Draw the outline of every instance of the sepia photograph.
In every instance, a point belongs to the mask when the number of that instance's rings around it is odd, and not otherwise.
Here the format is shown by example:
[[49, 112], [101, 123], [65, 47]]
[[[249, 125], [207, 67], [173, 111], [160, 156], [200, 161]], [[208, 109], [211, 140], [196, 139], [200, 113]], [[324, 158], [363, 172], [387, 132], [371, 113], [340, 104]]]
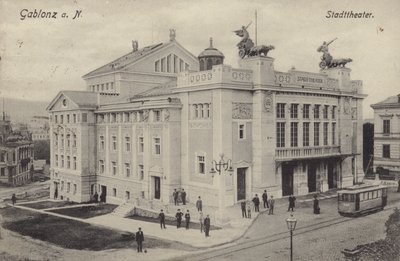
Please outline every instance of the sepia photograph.
[[326, 261], [400, 261], [400, 51], [400, 2], [396, 0], [296, 0], [147, 0], [0, 0], [0, 261], [128, 261], [133, 260], [206, 261], [279, 261], [283, 260]]

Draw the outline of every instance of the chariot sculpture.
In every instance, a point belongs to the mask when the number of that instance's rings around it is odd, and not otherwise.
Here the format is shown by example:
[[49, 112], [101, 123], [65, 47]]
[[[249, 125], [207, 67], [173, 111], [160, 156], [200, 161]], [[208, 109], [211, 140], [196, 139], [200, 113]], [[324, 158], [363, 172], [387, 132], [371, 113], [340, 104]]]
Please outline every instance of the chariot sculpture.
[[328, 68], [339, 67], [345, 67], [346, 63], [352, 62], [352, 58], [345, 58], [333, 59], [332, 55], [329, 52], [329, 47], [328, 49], [329, 44], [330, 44], [338, 38], [336, 38], [327, 43], [327, 42], [324, 41], [322, 45], [317, 49], [318, 52], [322, 52], [323, 54], [321, 57], [321, 61], [318, 66], [322, 69]]
[[250, 38], [247, 29], [250, 26], [251, 22], [250, 24], [246, 26], [242, 26], [242, 28], [238, 30], [234, 31], [235, 32], [237, 36], [242, 37], [241, 41], [237, 44], [237, 46], [239, 50], [239, 55], [242, 59], [246, 57], [257, 56], [267, 56], [267, 55], [269, 51], [274, 49], [274, 46], [270, 45], [260, 45], [256, 46]]

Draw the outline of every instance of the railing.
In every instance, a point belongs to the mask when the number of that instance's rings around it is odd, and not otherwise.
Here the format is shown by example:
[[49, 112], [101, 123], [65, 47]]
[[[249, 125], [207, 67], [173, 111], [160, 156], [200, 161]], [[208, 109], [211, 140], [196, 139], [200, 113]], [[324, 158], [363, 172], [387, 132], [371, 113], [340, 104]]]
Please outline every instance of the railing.
[[301, 158], [318, 157], [322, 156], [337, 155], [340, 153], [340, 147], [338, 146], [325, 146], [323, 147], [317, 147], [295, 148], [277, 148], [276, 151], [275, 155], [276, 159], [280, 159]]

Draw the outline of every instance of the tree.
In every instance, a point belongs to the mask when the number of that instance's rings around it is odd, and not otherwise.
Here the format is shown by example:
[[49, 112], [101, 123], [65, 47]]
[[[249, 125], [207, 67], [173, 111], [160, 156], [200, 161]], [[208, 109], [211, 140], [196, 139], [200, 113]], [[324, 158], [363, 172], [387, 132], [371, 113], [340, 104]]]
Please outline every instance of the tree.
[[34, 151], [35, 159], [45, 159], [47, 164], [51, 163], [50, 162], [50, 141], [48, 140], [41, 140], [37, 141], [34, 141]]

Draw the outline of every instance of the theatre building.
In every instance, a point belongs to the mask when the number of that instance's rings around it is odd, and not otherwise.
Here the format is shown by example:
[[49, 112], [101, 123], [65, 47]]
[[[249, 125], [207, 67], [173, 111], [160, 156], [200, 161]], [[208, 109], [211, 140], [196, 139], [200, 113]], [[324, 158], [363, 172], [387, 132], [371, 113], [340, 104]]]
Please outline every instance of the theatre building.
[[[351, 80], [351, 69], [343, 67], [326, 69], [316, 73], [300, 71], [293, 68], [286, 73], [274, 70], [274, 58], [261, 55], [240, 58], [237, 69], [224, 64], [224, 55], [211, 44], [197, 58], [176, 41], [175, 32], [171, 31], [169, 42], [138, 48], [137, 42], [133, 42], [133, 51], [83, 76], [86, 86], [85, 91], [61, 91], [49, 105], [51, 137], [51, 197], [87, 202], [96, 191], [105, 195], [107, 202], [121, 203], [125, 201], [152, 206], [164, 206], [172, 202], [173, 189], [185, 189], [191, 204], [201, 195], [204, 205], [217, 206], [222, 199], [224, 205], [231, 205], [243, 199], [251, 199], [255, 193], [261, 194], [264, 189], [276, 197], [305, 194], [350, 186], [363, 179], [362, 160], [362, 102], [364, 97], [361, 80]], [[217, 171], [221, 152], [225, 163], [230, 163], [233, 171]]]

